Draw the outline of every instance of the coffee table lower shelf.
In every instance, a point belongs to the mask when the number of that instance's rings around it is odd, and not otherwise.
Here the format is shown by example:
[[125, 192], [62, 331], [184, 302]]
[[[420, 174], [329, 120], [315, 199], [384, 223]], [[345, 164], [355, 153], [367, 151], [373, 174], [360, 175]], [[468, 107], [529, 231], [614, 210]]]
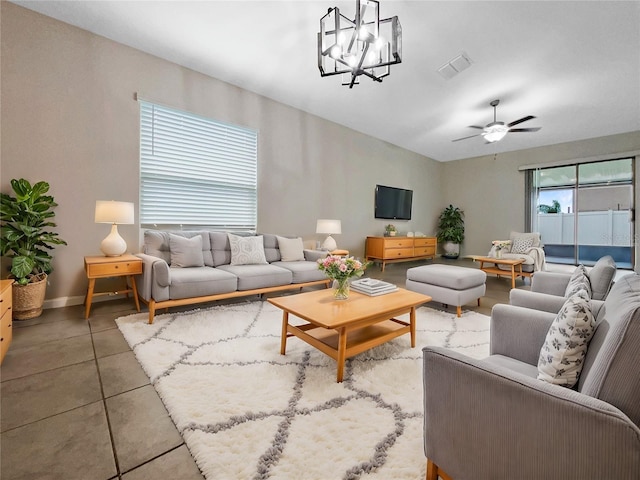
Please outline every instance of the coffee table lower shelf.
[[412, 324], [393, 318], [360, 328], [350, 330], [344, 327], [337, 330], [320, 327], [309, 323], [295, 326], [288, 323], [288, 318], [283, 318], [283, 328], [280, 353], [284, 355], [286, 351], [286, 339], [293, 336], [297, 337], [334, 359], [337, 363], [337, 382], [342, 382], [344, 374], [344, 364], [346, 359], [408, 333], [411, 333], [411, 346], [415, 348], [415, 329], [412, 333]]

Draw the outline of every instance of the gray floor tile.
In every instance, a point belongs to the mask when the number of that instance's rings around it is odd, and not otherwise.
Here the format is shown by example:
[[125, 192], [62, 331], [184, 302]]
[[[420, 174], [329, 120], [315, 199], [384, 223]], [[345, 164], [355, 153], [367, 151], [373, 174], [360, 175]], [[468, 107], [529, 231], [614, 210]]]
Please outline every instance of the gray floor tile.
[[92, 333], [94, 333], [106, 330], [117, 328], [117, 325], [115, 321], [116, 316], [113, 314], [106, 314], [104, 315], [92, 316], [87, 320], [86, 320], [89, 324]]
[[169, 416], [165, 408], [153, 387], [150, 385], [112, 397], [106, 400], [115, 446], [120, 465], [121, 471], [127, 471], [182, 444], [183, 440]]
[[94, 358], [91, 335], [84, 335], [66, 339], [53, 341], [42, 344], [21, 348], [17, 348], [12, 344], [8, 351], [0, 369], [1, 378], [3, 382], [8, 380], [30, 375], [57, 368], [87, 361]]
[[84, 318], [84, 311], [82, 306], [76, 305], [75, 306], [47, 309], [43, 310], [43, 313], [38, 317], [26, 320], [15, 320], [13, 323], [14, 328], [18, 328], [54, 322], [64, 319], [65, 320], [72, 319], [79, 320]]
[[2, 442], [0, 476], [4, 480], [30, 479], [47, 480], [106, 480], [117, 474], [103, 403], [101, 401], [0, 434]]
[[101, 400], [102, 396], [96, 370], [95, 359], [86, 362], [4, 382], [1, 389], [1, 430], [4, 431], [88, 404]]
[[122, 476], [122, 480], [156, 480], [162, 478], [166, 478], [167, 472], [171, 472], [171, 477], [175, 479], [186, 480], [202, 480], [203, 478], [194, 460], [186, 446], [184, 445], [135, 469]]
[[130, 351], [130, 348], [120, 331], [117, 329], [111, 329], [92, 334], [97, 359], [99, 358], [124, 352]]
[[126, 352], [101, 358], [98, 361], [104, 396], [109, 397], [149, 384], [149, 379], [135, 357], [132, 351]]
[[82, 319], [59, 319], [59, 320], [23, 328], [17, 328], [13, 333], [12, 348], [20, 348], [44, 343], [61, 339], [74, 337], [82, 335], [86, 335], [90, 333], [89, 327], [86, 321]]

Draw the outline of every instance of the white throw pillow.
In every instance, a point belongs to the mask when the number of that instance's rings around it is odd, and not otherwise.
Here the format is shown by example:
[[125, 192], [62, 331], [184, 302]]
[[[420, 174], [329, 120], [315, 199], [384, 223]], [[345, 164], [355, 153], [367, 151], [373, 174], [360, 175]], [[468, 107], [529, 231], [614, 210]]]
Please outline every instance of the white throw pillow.
[[305, 261], [304, 252], [304, 248], [302, 238], [298, 237], [293, 239], [279, 236], [277, 236], [279, 250], [281, 257], [281, 261], [286, 262], [301, 261]]
[[538, 364], [538, 379], [550, 383], [569, 387], [573, 387], [577, 382], [582, 369], [589, 342], [594, 332], [595, 320], [591, 310], [590, 300], [586, 291], [582, 290], [566, 300], [550, 327], [540, 353]]
[[171, 263], [172, 268], [200, 267], [204, 266], [204, 261], [202, 247], [202, 237], [198, 235], [188, 238], [173, 234], [169, 234], [169, 239]]
[[231, 250], [231, 265], [267, 264], [264, 250], [263, 235], [243, 237], [228, 233]]
[[568, 298], [575, 294], [581, 290], [585, 290], [590, 298], [592, 298], [592, 290], [589, 278], [585, 267], [581, 264], [573, 271], [569, 281], [566, 288], [564, 297]]

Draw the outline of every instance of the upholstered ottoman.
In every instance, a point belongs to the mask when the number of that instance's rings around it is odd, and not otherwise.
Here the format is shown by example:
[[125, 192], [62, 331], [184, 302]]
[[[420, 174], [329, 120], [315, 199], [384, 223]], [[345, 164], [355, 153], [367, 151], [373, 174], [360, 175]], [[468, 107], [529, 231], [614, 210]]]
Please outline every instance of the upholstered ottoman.
[[433, 264], [407, 269], [406, 289], [431, 296], [434, 301], [457, 306], [457, 316], [461, 317], [461, 306], [475, 299], [480, 303], [480, 297], [484, 296], [486, 289], [486, 273], [478, 269], [438, 264]]

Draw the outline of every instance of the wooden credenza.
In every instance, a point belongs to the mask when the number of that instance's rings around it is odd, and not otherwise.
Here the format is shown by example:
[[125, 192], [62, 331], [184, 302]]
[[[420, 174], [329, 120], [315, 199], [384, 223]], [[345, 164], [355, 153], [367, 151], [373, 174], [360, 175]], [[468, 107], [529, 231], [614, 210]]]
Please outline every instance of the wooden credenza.
[[383, 272], [386, 263], [390, 263], [422, 259], [435, 258], [437, 245], [437, 239], [434, 237], [397, 237], [371, 236], [366, 239], [366, 260], [380, 261]]
[[1, 280], [0, 283], [0, 363], [1, 365], [12, 339], [12, 288], [13, 280]]

